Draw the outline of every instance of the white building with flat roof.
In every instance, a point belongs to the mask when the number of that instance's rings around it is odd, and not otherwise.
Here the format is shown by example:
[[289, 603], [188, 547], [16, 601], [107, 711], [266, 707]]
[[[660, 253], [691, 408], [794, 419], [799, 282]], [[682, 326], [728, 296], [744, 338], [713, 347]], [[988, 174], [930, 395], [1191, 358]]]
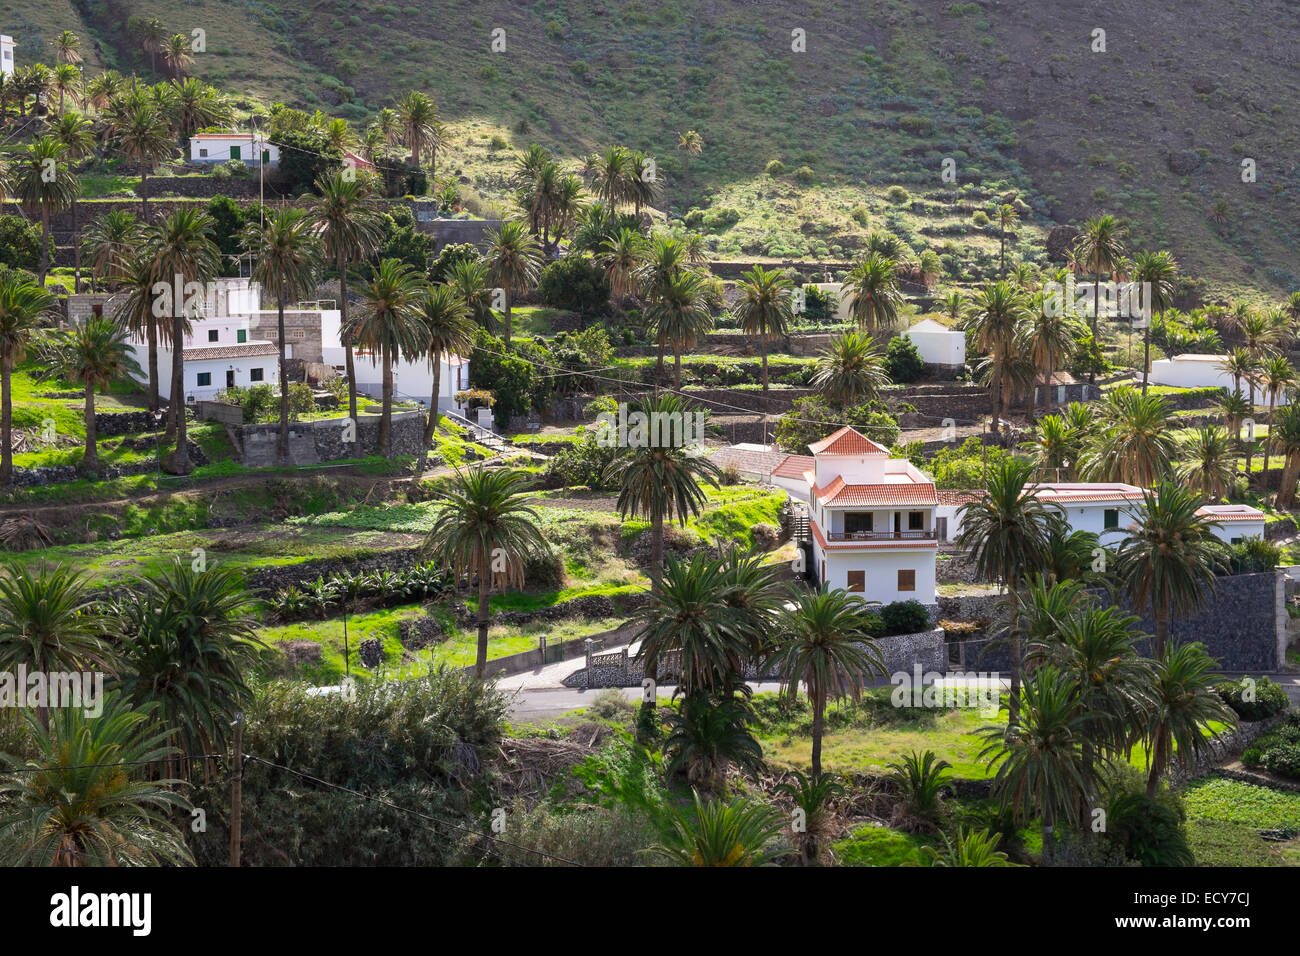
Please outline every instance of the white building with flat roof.
[[[1228, 356], [1217, 354], [1185, 353], [1175, 357], [1152, 361], [1149, 380], [1153, 384], [1184, 388], [1221, 387], [1229, 391], [1234, 390], [1234, 381], [1223, 365]], [[1257, 402], [1264, 404], [1268, 399], [1257, 382], [1254, 389]], [[1289, 397], [1285, 392], [1277, 397], [1276, 403], [1280, 405], [1289, 404]], [[1241, 383], [1242, 394], [1248, 394], [1249, 384], [1244, 379]]]
[[9, 35], [0, 35], [0, 75], [13, 76], [15, 72], [15, 40]]
[[259, 134], [235, 132], [199, 133], [190, 137], [190, 163], [220, 164], [234, 159], [254, 167], [261, 165], [278, 166], [280, 155], [279, 147], [267, 140]]
[[930, 606], [935, 603], [935, 568], [937, 539], [933, 516], [938, 502], [934, 483], [907, 459], [891, 458], [887, 449], [848, 426], [809, 446], [812, 456], [790, 455], [774, 468], [769, 479], [807, 507], [814, 579], [830, 587], [862, 594], [865, 599], [882, 603], [915, 600]]
[[901, 334], [913, 343], [925, 364], [945, 366], [962, 366], [965, 362], [965, 333], [959, 330], [954, 330], [933, 319], [922, 319]]

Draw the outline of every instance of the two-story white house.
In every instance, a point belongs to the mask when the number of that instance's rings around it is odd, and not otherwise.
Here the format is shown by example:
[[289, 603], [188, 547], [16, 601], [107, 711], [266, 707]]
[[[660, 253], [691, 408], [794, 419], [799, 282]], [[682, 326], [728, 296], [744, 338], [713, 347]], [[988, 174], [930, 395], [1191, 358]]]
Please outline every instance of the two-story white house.
[[15, 40], [9, 35], [0, 35], [0, 75], [12, 77], [15, 73]]
[[934, 514], [938, 502], [934, 482], [906, 459], [891, 458], [887, 449], [848, 426], [809, 446], [812, 456], [789, 456], [774, 468], [769, 479], [807, 507], [814, 579], [831, 587], [862, 594], [865, 599], [885, 603], [913, 599], [930, 606], [935, 600], [935, 568], [937, 541]]

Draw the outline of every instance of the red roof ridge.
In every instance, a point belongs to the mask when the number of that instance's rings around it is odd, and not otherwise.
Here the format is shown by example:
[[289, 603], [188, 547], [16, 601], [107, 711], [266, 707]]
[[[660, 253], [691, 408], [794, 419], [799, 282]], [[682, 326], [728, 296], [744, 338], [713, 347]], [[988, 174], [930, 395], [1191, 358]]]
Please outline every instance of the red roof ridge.
[[888, 450], [848, 425], [844, 426], [826, 438], [807, 446], [814, 456], [821, 454], [852, 455], [888, 455]]

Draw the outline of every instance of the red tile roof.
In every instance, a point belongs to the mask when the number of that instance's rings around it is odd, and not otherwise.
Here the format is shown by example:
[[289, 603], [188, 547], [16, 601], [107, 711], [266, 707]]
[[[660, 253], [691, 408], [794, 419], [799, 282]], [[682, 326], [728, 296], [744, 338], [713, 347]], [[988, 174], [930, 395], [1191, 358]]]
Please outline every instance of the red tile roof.
[[962, 490], [939, 489], [936, 491], [938, 504], [948, 506], [958, 506], [982, 500], [987, 496], [987, 492], [978, 489]]
[[803, 478], [806, 472], [813, 470], [815, 466], [815, 460], [812, 456], [788, 455], [779, 462], [771, 472], [772, 477], [799, 479]]
[[278, 347], [274, 344], [266, 342], [219, 346], [192, 346], [185, 349], [185, 357], [187, 361], [194, 360], [210, 360], [249, 357], [264, 356], [278, 356]]
[[1212, 519], [1219, 522], [1228, 521], [1238, 521], [1261, 522], [1265, 520], [1264, 513], [1248, 506], [1206, 506], [1198, 509], [1198, 514]]
[[824, 500], [823, 504], [832, 504], [837, 507], [849, 507], [869, 505], [902, 505], [933, 506], [938, 503], [935, 489], [932, 484], [894, 483], [847, 484], [842, 476], [838, 476], [825, 487], [812, 489], [814, 496]]
[[813, 455], [825, 454], [844, 455], [888, 455], [888, 450], [850, 427], [845, 426], [826, 438], [808, 446]]

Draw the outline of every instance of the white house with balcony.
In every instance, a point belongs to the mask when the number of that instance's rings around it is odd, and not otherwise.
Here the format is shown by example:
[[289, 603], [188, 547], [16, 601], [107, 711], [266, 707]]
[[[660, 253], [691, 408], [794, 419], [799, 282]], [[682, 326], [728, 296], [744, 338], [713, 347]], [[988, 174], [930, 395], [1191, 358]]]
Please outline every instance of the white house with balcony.
[[812, 456], [789, 456], [774, 468], [769, 479], [807, 507], [814, 579], [831, 587], [862, 594], [865, 599], [885, 603], [911, 599], [929, 605], [934, 603], [937, 536], [934, 519], [938, 501], [934, 482], [906, 459], [891, 458], [887, 449], [847, 426], [809, 447]]
[[15, 72], [15, 40], [9, 35], [0, 35], [0, 75], [13, 76]]
[[214, 133], [197, 133], [190, 138], [190, 162], [198, 164], [221, 164], [235, 159], [253, 167], [262, 166], [275, 167], [279, 165], [280, 149], [260, 134], [233, 132]]
[[[214, 399], [222, 390], [266, 384], [279, 388], [278, 348], [274, 343], [255, 337], [250, 328], [250, 317], [245, 310], [261, 296], [259, 286], [246, 278], [220, 278], [209, 285], [198, 315], [190, 319], [190, 330], [183, 342], [184, 402]], [[163, 339], [158, 348], [159, 395], [170, 401], [174, 350]], [[146, 376], [148, 367], [148, 344], [142, 335], [129, 341], [133, 357]], [[159, 322], [171, 323], [166, 317]]]

